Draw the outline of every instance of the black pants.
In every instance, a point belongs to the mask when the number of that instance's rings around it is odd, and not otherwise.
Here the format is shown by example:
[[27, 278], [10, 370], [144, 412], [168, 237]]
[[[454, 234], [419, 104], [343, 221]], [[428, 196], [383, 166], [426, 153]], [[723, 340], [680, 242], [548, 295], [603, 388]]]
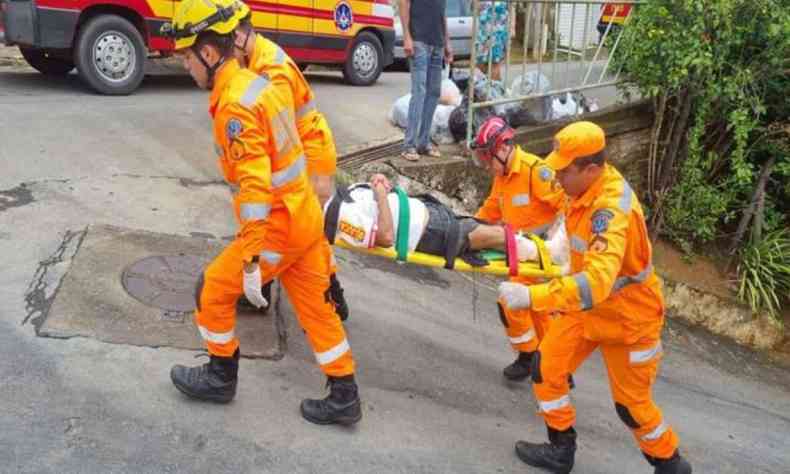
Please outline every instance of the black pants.
[[463, 247], [468, 246], [468, 236], [479, 224], [474, 218], [454, 215], [455, 213], [430, 195], [422, 195], [415, 197], [425, 204], [428, 212], [428, 222], [421, 238], [417, 245], [416, 250], [420, 252], [443, 257], [447, 254], [447, 246], [450, 239], [449, 232], [452, 221], [458, 221], [461, 236], [460, 240], [461, 248], [463, 252]]

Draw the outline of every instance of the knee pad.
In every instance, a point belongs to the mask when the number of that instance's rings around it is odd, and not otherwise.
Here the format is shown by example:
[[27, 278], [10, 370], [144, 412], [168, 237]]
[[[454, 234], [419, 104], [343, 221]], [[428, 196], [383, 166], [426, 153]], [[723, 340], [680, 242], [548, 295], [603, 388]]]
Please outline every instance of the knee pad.
[[504, 309], [500, 303], [497, 303], [497, 306], [500, 319], [502, 323], [505, 328], [509, 328], [509, 325], [505, 314]]
[[638, 429], [640, 426], [638, 422], [634, 419], [629, 409], [625, 406], [615, 401], [615, 408], [618, 415], [625, 425], [632, 429]]
[[204, 274], [205, 273], [201, 272], [196, 283], [195, 292], [196, 307], [198, 311], [202, 311], [201, 310], [200, 300], [203, 287], [205, 282]]
[[539, 350], [535, 351], [531, 361], [531, 376], [534, 383], [538, 384], [543, 383], [542, 376], [540, 369], [541, 354]]

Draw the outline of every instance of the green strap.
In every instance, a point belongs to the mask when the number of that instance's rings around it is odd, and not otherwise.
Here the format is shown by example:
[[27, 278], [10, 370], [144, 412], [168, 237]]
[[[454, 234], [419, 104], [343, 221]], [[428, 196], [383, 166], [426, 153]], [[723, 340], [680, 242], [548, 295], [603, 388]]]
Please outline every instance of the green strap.
[[406, 261], [408, 253], [409, 231], [410, 225], [410, 214], [409, 199], [406, 193], [399, 187], [395, 187], [394, 189], [398, 197], [399, 203], [399, 210], [398, 229], [396, 237], [396, 244], [397, 260], [402, 262]]

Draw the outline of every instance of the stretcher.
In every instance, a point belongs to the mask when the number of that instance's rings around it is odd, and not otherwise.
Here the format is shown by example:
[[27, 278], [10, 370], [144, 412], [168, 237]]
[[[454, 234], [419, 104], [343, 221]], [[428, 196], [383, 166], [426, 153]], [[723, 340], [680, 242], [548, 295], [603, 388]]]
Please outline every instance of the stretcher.
[[[338, 214], [341, 203], [353, 201], [347, 189], [339, 187], [335, 198], [328, 207], [325, 225], [325, 233], [330, 243], [349, 250], [390, 259], [400, 262], [467, 272], [475, 272], [506, 276], [517, 276], [550, 278], [563, 276], [561, 268], [553, 263], [544, 241], [538, 237], [530, 234], [526, 235], [537, 245], [538, 262], [518, 262], [515, 234], [509, 225], [504, 226], [505, 233], [506, 251], [487, 250], [475, 252], [471, 255], [456, 255], [449, 253], [443, 256], [408, 250], [408, 235], [410, 215], [409, 210], [408, 197], [402, 189], [395, 187], [399, 202], [399, 216], [398, 229], [394, 246], [386, 248], [380, 247], [365, 248], [352, 245], [340, 239], [335, 239], [337, 228]], [[449, 240], [461, 238], [457, 223], [449, 231]], [[456, 248], [451, 242], [447, 242], [447, 248]]]
[[[562, 276], [561, 267], [553, 264], [547, 258], [548, 264], [543, 266], [538, 262], [520, 262], [514, 267], [508, 263], [505, 253], [492, 250], [487, 250], [479, 253], [488, 263], [482, 266], [472, 265], [460, 257], [456, 257], [452, 270], [464, 272], [476, 272], [504, 276], [519, 276], [553, 278]], [[366, 248], [356, 247], [339, 239], [334, 242], [336, 246], [356, 252], [372, 255], [406, 263], [438, 268], [447, 268], [446, 259], [442, 257], [420, 252], [408, 252], [403, 259], [399, 258], [397, 250], [393, 247], [384, 248], [380, 247]]]

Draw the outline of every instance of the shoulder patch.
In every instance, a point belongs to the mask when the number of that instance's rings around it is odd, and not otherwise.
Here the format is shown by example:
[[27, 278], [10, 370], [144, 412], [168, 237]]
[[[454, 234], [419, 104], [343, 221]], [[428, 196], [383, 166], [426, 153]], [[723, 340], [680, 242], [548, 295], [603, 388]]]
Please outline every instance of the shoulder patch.
[[593, 214], [591, 219], [592, 223], [591, 231], [595, 234], [599, 234], [604, 232], [608, 229], [609, 223], [614, 216], [614, 212], [608, 209], [599, 209]]
[[243, 130], [242, 122], [237, 118], [233, 117], [226, 124], [226, 135], [228, 142], [231, 142], [240, 135]]
[[552, 181], [554, 177], [553, 174], [552, 170], [547, 167], [544, 166], [539, 169], [539, 177], [541, 181], [548, 182]]

